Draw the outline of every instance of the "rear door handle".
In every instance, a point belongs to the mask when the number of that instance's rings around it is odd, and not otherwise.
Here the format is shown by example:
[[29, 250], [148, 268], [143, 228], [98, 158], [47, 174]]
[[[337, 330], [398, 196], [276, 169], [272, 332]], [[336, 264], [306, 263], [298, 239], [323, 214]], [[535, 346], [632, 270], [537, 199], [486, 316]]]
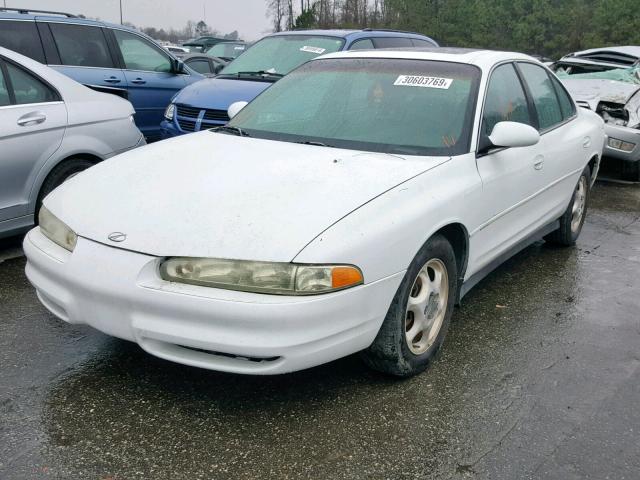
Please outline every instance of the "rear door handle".
[[46, 119], [46, 115], [37, 112], [33, 112], [24, 115], [17, 120], [17, 124], [20, 126], [30, 126], [43, 123]]
[[535, 158], [534, 167], [535, 170], [540, 170], [543, 168], [544, 164], [544, 157], [540, 156], [539, 156]]
[[110, 76], [112, 77], [104, 78], [103, 81], [108, 83], [112, 83], [117, 84], [115, 83], [120, 83], [121, 81], [120, 79], [114, 76]]
[[136, 84], [144, 84], [147, 82], [141, 78], [137, 78], [133, 80], [132, 79], [131, 83]]

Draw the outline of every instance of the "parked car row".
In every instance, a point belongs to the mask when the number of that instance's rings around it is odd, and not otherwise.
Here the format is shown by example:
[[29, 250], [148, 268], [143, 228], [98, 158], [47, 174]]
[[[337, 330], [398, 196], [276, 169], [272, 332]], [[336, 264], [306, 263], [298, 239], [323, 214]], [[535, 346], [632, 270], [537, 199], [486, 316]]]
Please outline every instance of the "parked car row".
[[[576, 81], [594, 81], [593, 75], [632, 86], [635, 64], [620, 66], [594, 52], [573, 55], [553, 65], [563, 81], [537, 60], [525, 54], [439, 47], [432, 38], [413, 33], [379, 30], [320, 30], [276, 33], [257, 42], [217, 73], [209, 52], [229, 48], [217, 38], [210, 50], [202, 38], [202, 51], [179, 60], [149, 38], [125, 28], [66, 15], [6, 10], [0, 14], [0, 42], [27, 56], [0, 47], [0, 120], [7, 130], [1, 131], [0, 234], [13, 234], [39, 222], [24, 238], [28, 277], [46, 308], [67, 323], [86, 323], [110, 335], [134, 341], [151, 354], [184, 364], [238, 373], [273, 374], [308, 368], [358, 351], [372, 368], [398, 376], [414, 375], [428, 368], [444, 339], [456, 303], [501, 262], [540, 238], [563, 247], [575, 244], [585, 220], [590, 192], [605, 148], [624, 150], [631, 139], [613, 134], [635, 126], [635, 87], [629, 88], [623, 109], [602, 98], [580, 109], [566, 88]], [[150, 124], [163, 100], [161, 136], [178, 138], [135, 149], [161, 133]], [[601, 62], [601, 72], [573, 72]], [[196, 73], [203, 59], [213, 71]], [[110, 85], [98, 84], [97, 73]]]

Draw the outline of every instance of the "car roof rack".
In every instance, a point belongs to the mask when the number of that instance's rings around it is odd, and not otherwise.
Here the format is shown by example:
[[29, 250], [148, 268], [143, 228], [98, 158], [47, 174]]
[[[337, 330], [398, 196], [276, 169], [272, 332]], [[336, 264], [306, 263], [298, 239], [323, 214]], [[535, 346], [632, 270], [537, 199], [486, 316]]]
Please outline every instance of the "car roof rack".
[[42, 10], [23, 8], [18, 8], [0, 7], [0, 12], [4, 11], [9, 12], [14, 12], [22, 14], [38, 13], [40, 14], [57, 15], [64, 16], [70, 18], [77, 18], [77, 15], [72, 14], [64, 12]]

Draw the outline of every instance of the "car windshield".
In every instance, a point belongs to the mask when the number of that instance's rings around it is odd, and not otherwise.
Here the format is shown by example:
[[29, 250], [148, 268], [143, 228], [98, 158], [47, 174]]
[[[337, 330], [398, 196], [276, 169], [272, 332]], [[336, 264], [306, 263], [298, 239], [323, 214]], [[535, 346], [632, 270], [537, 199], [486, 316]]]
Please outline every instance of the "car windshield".
[[233, 59], [237, 57], [246, 50], [246, 45], [239, 43], [219, 43], [206, 50], [206, 53], [211, 56], [225, 58], [229, 58]]
[[232, 75], [244, 72], [265, 72], [283, 75], [288, 73], [295, 68], [321, 54], [334, 52], [340, 50], [345, 41], [341, 38], [304, 35], [277, 35], [264, 38], [258, 42], [231, 63], [222, 71], [221, 75], [227, 74]]
[[327, 59], [310, 62], [288, 75], [263, 93], [235, 116], [229, 125], [253, 137], [291, 142], [317, 144], [359, 150], [414, 155], [456, 155], [468, 152], [480, 76], [480, 69], [470, 65], [449, 62], [379, 58], [361, 59]]
[[581, 69], [577, 69], [572, 66], [559, 65], [555, 72], [559, 78], [584, 79], [597, 79], [612, 80], [635, 84], [640, 84], [640, 65], [637, 64], [632, 67], [626, 68], [616, 68], [599, 71], [585, 71]]

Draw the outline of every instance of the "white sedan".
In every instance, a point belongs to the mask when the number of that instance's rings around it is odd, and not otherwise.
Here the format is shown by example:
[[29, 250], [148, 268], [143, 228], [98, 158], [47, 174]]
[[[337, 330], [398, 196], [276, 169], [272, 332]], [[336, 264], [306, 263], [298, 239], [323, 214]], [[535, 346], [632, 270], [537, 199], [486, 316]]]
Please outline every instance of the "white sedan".
[[390, 51], [337, 53], [313, 60], [278, 82], [243, 109], [233, 104], [228, 126], [154, 144], [113, 158], [68, 181], [45, 199], [38, 226], [26, 236], [27, 274], [44, 306], [68, 323], [88, 324], [110, 335], [137, 342], [147, 353], [192, 366], [248, 374], [275, 374], [307, 368], [359, 351], [371, 367], [403, 377], [425, 370], [444, 340], [455, 303], [501, 261], [541, 237], [561, 245], [574, 245], [584, 222], [590, 188], [597, 172], [605, 137], [602, 120], [594, 113], [577, 107], [550, 70], [526, 55], [485, 51], [443, 49], [427, 51]]

